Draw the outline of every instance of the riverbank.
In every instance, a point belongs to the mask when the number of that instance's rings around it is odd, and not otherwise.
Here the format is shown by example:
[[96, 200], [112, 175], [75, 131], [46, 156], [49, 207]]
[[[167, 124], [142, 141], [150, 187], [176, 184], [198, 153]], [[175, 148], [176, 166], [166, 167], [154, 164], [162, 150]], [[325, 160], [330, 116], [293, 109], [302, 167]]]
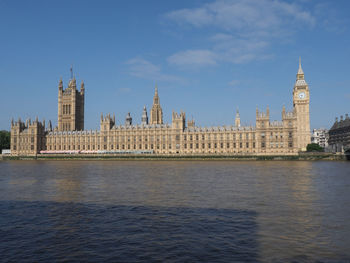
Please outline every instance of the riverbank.
[[301, 153], [298, 155], [292, 155], [288, 156], [282, 155], [262, 155], [258, 156], [244, 155], [153, 155], [119, 155], [111, 154], [89, 155], [74, 154], [70, 155], [48, 155], [26, 156], [1, 156], [0, 160], [209, 160], [249, 160], [254, 161], [269, 160], [273, 160], [280, 161], [278, 160], [289, 161], [287, 160], [296, 161], [314, 161], [321, 160], [340, 161], [349, 160], [349, 156], [343, 154], [321, 153]]

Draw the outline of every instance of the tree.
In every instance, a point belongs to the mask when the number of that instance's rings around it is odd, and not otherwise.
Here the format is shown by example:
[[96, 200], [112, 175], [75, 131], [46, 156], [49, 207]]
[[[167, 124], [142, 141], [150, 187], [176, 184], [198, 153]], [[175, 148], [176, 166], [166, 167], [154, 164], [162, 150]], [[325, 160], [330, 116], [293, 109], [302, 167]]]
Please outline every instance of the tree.
[[320, 146], [321, 145], [314, 143], [310, 143], [312, 144], [308, 144], [307, 147], [307, 152], [323, 152], [324, 150], [324, 148]]
[[2, 151], [2, 149], [10, 149], [10, 132], [8, 131], [3, 130], [1, 131], [0, 132], [0, 154]]

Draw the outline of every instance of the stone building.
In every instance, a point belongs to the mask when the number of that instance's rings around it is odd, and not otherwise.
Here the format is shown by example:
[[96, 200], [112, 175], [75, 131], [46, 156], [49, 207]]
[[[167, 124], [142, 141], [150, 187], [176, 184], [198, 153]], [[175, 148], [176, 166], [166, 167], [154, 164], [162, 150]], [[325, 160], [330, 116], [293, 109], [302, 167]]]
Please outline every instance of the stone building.
[[85, 90], [84, 86], [84, 82], [82, 80], [80, 91], [76, 90], [76, 80], [74, 76], [69, 82], [67, 89], [63, 89], [63, 83], [61, 78], [59, 83], [58, 102], [58, 131], [84, 130], [84, 94]]
[[329, 131], [329, 138], [328, 142], [329, 144], [329, 148], [328, 150], [335, 152], [349, 152], [350, 150], [350, 119], [348, 113], [344, 116], [346, 117], [340, 116], [340, 120], [336, 118], [334, 123]]
[[83, 82], [80, 91], [77, 91], [75, 78], [71, 79], [65, 91], [61, 80], [59, 84], [58, 127], [53, 129], [51, 123], [45, 128], [45, 122], [37, 121], [24, 123], [20, 120], [11, 123], [11, 154], [16, 155], [58, 154], [76, 153], [83, 154], [109, 153], [114, 154], [136, 154], [143, 153], [165, 155], [283, 155], [296, 155], [300, 151], [304, 151], [311, 140], [310, 135], [309, 105], [310, 95], [308, 85], [304, 78], [304, 73], [300, 63], [295, 84], [293, 90], [293, 110], [288, 112], [283, 105], [281, 121], [270, 121], [269, 107], [264, 111], [256, 110], [256, 126], [242, 126], [238, 110], [235, 117], [234, 125], [228, 125], [212, 127], [202, 127], [196, 126], [194, 120], [186, 121], [186, 114], [182, 112], [173, 112], [171, 124], [163, 124], [163, 114], [158, 94], [158, 90], [156, 86], [150, 116], [150, 122], [148, 122], [147, 110], [144, 106], [140, 124], [133, 124], [130, 113], [126, 116], [125, 125], [116, 125], [115, 117], [109, 114], [100, 116], [100, 130], [83, 130], [84, 124], [84, 86]]
[[314, 129], [312, 130], [311, 143], [315, 143], [324, 148], [328, 147], [328, 130], [326, 129], [322, 129], [323, 128], [319, 129]]

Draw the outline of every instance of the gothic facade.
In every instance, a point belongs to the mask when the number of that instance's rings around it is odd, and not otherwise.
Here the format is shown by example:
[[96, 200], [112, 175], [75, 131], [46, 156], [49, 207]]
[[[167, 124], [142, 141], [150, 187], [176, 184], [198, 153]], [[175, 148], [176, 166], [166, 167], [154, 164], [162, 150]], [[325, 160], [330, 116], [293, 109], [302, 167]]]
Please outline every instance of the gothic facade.
[[62, 81], [59, 82], [58, 113], [58, 127], [53, 128], [50, 121], [46, 127], [45, 122], [27, 120], [25, 124], [20, 120], [11, 123], [11, 155], [63, 154], [144, 154], [171, 155], [296, 155], [300, 151], [304, 151], [311, 140], [310, 135], [309, 105], [310, 99], [309, 89], [304, 77], [304, 73], [300, 62], [295, 84], [293, 90], [293, 110], [288, 113], [283, 105], [281, 121], [270, 121], [269, 107], [263, 112], [256, 109], [256, 126], [242, 126], [238, 110], [235, 118], [234, 125], [227, 125], [215, 127], [202, 127], [196, 126], [194, 120], [186, 121], [186, 114], [182, 112], [173, 112], [171, 124], [163, 124], [163, 113], [160, 103], [158, 91], [156, 86], [149, 121], [146, 107], [144, 107], [140, 124], [133, 124], [130, 113], [126, 116], [125, 125], [117, 125], [113, 114], [102, 115], [100, 121], [100, 130], [84, 130], [84, 83], [81, 84], [80, 92], [76, 88], [76, 81], [74, 77], [68, 84], [68, 88], [64, 90]]

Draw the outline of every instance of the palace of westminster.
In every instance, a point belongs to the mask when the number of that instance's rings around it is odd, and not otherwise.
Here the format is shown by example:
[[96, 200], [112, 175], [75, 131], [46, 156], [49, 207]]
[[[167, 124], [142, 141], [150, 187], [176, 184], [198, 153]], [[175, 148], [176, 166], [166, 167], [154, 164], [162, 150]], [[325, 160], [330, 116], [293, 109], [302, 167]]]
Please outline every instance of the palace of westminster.
[[156, 86], [149, 120], [146, 107], [144, 107], [140, 124], [133, 124], [130, 113], [126, 116], [125, 125], [116, 125], [115, 116], [108, 115], [101, 115], [100, 124], [100, 130], [84, 130], [84, 105], [85, 89], [83, 81], [79, 91], [77, 88], [76, 79], [72, 76], [67, 88], [63, 88], [63, 83], [61, 79], [58, 86], [58, 126], [53, 128], [50, 120], [46, 126], [45, 121], [34, 120], [20, 121], [11, 121], [11, 155], [17, 155], [28, 156], [40, 154], [132, 154], [180, 155], [297, 155], [299, 151], [304, 151], [311, 140], [310, 134], [309, 105], [310, 97], [308, 85], [304, 78], [304, 74], [300, 61], [293, 92], [293, 110], [288, 112], [282, 107], [282, 121], [270, 121], [268, 107], [264, 113], [256, 109], [256, 126], [241, 126], [239, 113], [237, 112], [234, 125], [214, 127], [198, 127], [193, 120], [186, 122], [186, 114], [173, 112], [171, 125], [163, 123], [163, 114], [157, 88]]

